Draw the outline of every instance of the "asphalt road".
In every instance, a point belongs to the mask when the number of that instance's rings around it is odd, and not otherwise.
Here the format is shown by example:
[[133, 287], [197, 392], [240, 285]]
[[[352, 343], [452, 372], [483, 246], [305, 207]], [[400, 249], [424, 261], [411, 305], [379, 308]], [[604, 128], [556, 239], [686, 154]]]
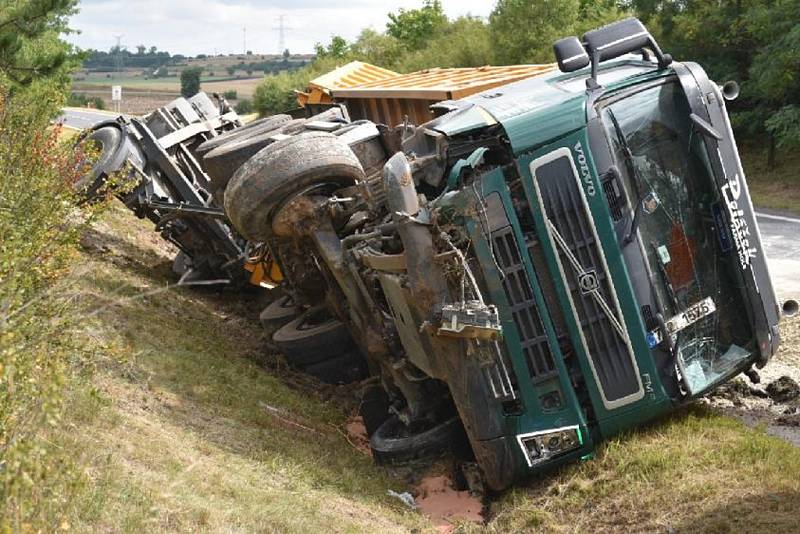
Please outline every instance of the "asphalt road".
[[[800, 299], [800, 218], [794, 218], [781, 215], [762, 213], [758, 212], [757, 216], [763, 244], [769, 263], [771, 274], [776, 291], [781, 299], [791, 298]], [[58, 119], [68, 126], [79, 129], [88, 128], [100, 121], [112, 119], [114, 115], [107, 112], [72, 108], [64, 110], [64, 114]]]
[[800, 218], [789, 217], [781, 215], [762, 213], [757, 213], [757, 220], [775, 289], [780, 300], [789, 298], [800, 299]]
[[68, 108], [63, 110], [63, 114], [56, 119], [57, 122], [60, 122], [70, 127], [82, 130], [90, 127], [99, 122], [107, 120], [112, 120], [119, 115], [110, 112], [85, 109]]

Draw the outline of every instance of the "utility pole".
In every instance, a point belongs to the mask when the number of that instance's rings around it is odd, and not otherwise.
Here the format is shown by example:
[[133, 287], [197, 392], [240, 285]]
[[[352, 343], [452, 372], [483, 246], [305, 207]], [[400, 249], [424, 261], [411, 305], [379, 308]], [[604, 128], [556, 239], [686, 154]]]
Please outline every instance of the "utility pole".
[[285, 33], [287, 29], [285, 25], [285, 14], [278, 15], [278, 26], [272, 29], [278, 30], [278, 54], [282, 54], [285, 49]]
[[118, 79], [121, 75], [121, 73], [123, 66], [123, 62], [121, 41], [124, 35], [115, 35], [116, 42], [115, 65], [115, 73]]
[[246, 26], [242, 28], [243, 36], [243, 54], [245, 54], [246, 56], [247, 50], [247, 46], [246, 33], [247, 31]]
[[121, 109], [121, 89], [119, 84], [121, 84], [120, 80], [123, 67], [123, 61], [121, 40], [125, 35], [115, 35], [116, 42], [115, 65], [115, 74], [114, 81], [116, 82], [112, 87], [112, 101], [118, 113]]

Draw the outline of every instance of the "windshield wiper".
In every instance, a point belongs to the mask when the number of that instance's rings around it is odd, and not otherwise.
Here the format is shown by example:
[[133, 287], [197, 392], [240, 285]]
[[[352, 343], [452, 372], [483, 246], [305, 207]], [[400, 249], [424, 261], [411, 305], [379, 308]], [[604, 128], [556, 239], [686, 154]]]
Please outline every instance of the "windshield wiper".
[[634, 212], [630, 227], [627, 233], [623, 237], [621, 245], [624, 249], [634, 238], [637, 230], [642, 209], [643, 196], [640, 185], [640, 177], [633, 160], [633, 155], [624, 134], [615, 116], [609, 108], [607, 112], [613, 126], [623, 153], [627, 169], [633, 180], [637, 199], [634, 208]]

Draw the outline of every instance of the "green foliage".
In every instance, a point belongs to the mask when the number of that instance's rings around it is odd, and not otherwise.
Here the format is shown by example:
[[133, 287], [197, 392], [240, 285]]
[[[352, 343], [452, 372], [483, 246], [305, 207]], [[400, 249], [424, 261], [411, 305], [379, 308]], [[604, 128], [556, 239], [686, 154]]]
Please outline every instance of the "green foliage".
[[49, 127], [49, 120], [65, 102], [58, 80], [32, 80], [26, 87], [9, 92], [9, 83], [0, 77], [0, 174], [3, 178], [0, 188], [0, 466], [0, 530], [53, 530], [80, 479], [73, 465], [74, 460], [65, 456], [49, 435], [57, 430], [62, 421], [64, 393], [82, 348], [69, 333], [72, 304], [67, 289], [58, 285], [65, 272], [84, 219], [75, 207], [71, 186], [87, 168], [86, 157], [58, 140], [59, 131]]
[[69, 31], [67, 27], [67, 17], [75, 12], [76, 0], [0, 0], [0, 72], [17, 84], [25, 85], [29, 84], [38, 77], [51, 76], [60, 71], [66, 66], [70, 57], [71, 48], [58, 38], [60, 33]]
[[386, 34], [395, 38], [409, 50], [414, 51], [423, 47], [430, 38], [434, 36], [446, 26], [448, 21], [445, 15], [440, 0], [424, 0], [422, 8], [407, 10], [402, 8], [396, 13], [389, 13]]
[[191, 68], [187, 68], [182, 71], [180, 76], [181, 88], [181, 95], [186, 98], [190, 98], [200, 91], [200, 77], [202, 73], [202, 69], [198, 67], [193, 67]]
[[575, 0], [499, 0], [489, 18], [492, 47], [494, 51], [495, 61], [500, 64], [537, 63], [549, 63], [553, 61], [552, 45], [557, 39], [571, 35], [579, 35], [588, 30], [625, 17], [624, 13], [615, 2], [607, 0], [598, 2]]
[[235, 110], [238, 114], [243, 115], [253, 113], [253, 109], [254, 111], [252, 100], [244, 98], [238, 101], [235, 107]]
[[74, 107], [90, 107], [101, 110], [105, 109], [105, 104], [102, 98], [97, 96], [89, 97], [81, 93], [70, 93], [66, 105]]
[[480, 19], [468, 17], [461, 17], [451, 22], [428, 41], [425, 47], [405, 54], [395, 61], [394, 68], [402, 72], [408, 72], [435, 67], [447, 68], [456, 67], [477, 67], [492, 64], [493, 54], [489, 29]]
[[342, 64], [334, 58], [319, 58], [311, 64], [299, 70], [266, 76], [256, 89], [253, 98], [254, 110], [262, 115], [267, 115], [284, 112], [298, 107], [294, 91], [305, 88], [310, 80], [333, 69]]
[[223, 97], [228, 100], [237, 100], [238, 98], [238, 94], [236, 90], [230, 90], [223, 92]]
[[350, 51], [350, 47], [345, 39], [338, 35], [332, 37], [331, 41], [326, 47], [320, 43], [316, 43], [314, 47], [317, 58], [332, 58], [339, 59], [347, 57]]

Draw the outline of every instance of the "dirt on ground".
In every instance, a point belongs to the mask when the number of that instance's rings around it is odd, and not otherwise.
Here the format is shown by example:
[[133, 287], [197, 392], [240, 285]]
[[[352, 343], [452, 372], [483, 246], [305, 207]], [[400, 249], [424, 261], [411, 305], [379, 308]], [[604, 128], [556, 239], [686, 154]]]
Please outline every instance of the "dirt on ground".
[[779, 351], [766, 366], [757, 371], [759, 380], [756, 384], [743, 375], [719, 388], [701, 402], [707, 403], [728, 415], [733, 416], [752, 427], [763, 425], [768, 434], [781, 438], [800, 447], [800, 318], [784, 319], [780, 326], [781, 336], [781, 347]]

